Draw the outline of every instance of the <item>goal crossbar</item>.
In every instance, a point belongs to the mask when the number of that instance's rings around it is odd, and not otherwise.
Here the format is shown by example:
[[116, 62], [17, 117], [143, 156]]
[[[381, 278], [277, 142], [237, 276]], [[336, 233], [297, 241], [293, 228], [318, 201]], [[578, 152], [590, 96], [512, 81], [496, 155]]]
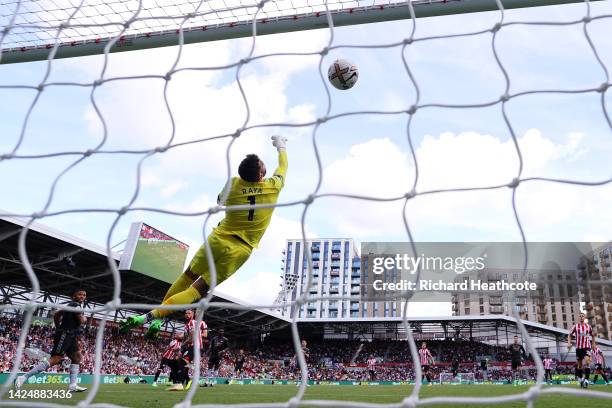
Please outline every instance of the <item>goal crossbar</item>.
[[[57, 41], [58, 45], [54, 59], [103, 54], [108, 42], [115, 40], [108, 52], [122, 52], [177, 45], [179, 41], [179, 28], [186, 15], [175, 15], [155, 16], [149, 11], [148, 16], [137, 17], [122, 35], [126, 21], [108, 21], [104, 25], [107, 36], [88, 35], [80, 33], [68, 36], [60, 33], [59, 40], [55, 40], [59, 26], [51, 26], [41, 18], [37, 22], [37, 13], [29, 12], [27, 22], [15, 22], [4, 27], [0, 32], [1, 64], [47, 60]], [[264, 35], [327, 28], [325, 3], [318, 2], [318, 6], [283, 9], [275, 6], [275, 12], [266, 11], [261, 5], [274, 3], [274, 0], [231, 9], [203, 11], [188, 19], [183, 26], [184, 44], [248, 37], [253, 35], [253, 23], [255, 15], [257, 35]], [[407, 19], [411, 18], [407, 2], [393, 2], [374, 0], [366, 5], [361, 2], [337, 2], [328, 1], [327, 8], [332, 15], [334, 27]], [[412, 2], [416, 18], [499, 10], [496, 0], [417, 0]], [[503, 0], [503, 6], [507, 9], [533, 7], [584, 2], [581, 0]], [[62, 32], [79, 28], [87, 30], [96, 25], [91, 22], [71, 22], [62, 24]], [[4, 10], [1, 16], [3, 20], [19, 17], [19, 12], [13, 11], [14, 16]], [[139, 28], [132, 27], [134, 22], [155, 22], [155, 24], [140, 24]], [[11, 36], [17, 37], [16, 32], [21, 30], [27, 33], [12, 41]], [[151, 31], [150, 27], [163, 27], [163, 30]], [[307, 8], [308, 12], [297, 12]]]

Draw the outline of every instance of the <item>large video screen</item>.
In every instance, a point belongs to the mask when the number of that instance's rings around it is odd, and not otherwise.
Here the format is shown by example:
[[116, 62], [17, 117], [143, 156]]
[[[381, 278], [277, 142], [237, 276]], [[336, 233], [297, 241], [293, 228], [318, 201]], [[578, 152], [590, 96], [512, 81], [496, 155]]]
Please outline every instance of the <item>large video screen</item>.
[[189, 247], [188, 245], [142, 222], [132, 224], [126, 245], [120, 261], [120, 269], [125, 270], [131, 270], [170, 283], [174, 282], [177, 277], [182, 273], [187, 256]]

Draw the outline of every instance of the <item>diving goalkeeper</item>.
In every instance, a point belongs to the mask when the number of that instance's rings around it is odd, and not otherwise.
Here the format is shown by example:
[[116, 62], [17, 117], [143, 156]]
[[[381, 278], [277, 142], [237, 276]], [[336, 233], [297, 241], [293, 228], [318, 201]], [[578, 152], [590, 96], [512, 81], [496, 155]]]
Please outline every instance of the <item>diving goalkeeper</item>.
[[[270, 222], [275, 207], [265, 208], [234, 210], [227, 210], [223, 219], [207, 238], [213, 256], [216, 272], [216, 283], [220, 284], [237, 271], [248, 259], [253, 249], [257, 247]], [[265, 164], [254, 154], [249, 154], [240, 164], [238, 169], [239, 177], [232, 177], [216, 200], [218, 204], [227, 206], [265, 204], [275, 204], [284, 185], [287, 168], [286, 137], [272, 136], [273, 144], [278, 150], [278, 166], [271, 178], [265, 178], [266, 170]], [[202, 245], [183, 274], [179, 276], [169, 289], [163, 300], [163, 305], [176, 304], [191, 304], [205, 296], [210, 288], [210, 274], [205, 245]], [[163, 318], [173, 313], [172, 310], [155, 309], [144, 315], [133, 316], [122, 322], [122, 329], [126, 330], [152, 322], [147, 332], [148, 337], [155, 337], [161, 328]]]

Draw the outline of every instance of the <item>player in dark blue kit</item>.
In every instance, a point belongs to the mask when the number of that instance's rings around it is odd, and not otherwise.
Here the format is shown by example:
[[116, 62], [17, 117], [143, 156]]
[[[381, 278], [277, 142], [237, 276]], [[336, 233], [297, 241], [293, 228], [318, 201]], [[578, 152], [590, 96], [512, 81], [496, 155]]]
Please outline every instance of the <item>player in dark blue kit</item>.
[[[74, 392], [82, 392], [88, 389], [77, 385], [77, 381], [80, 365], [81, 357], [81, 353], [79, 348], [78, 337], [81, 333], [81, 325], [85, 323], [86, 319], [83, 313], [70, 311], [59, 310], [54, 315], [55, 328], [54, 341], [50, 359], [42, 361], [23, 376], [19, 376], [15, 382], [16, 388], [20, 388], [30, 377], [47, 370], [51, 367], [61, 362], [67, 354], [71, 361], [70, 370], [70, 380], [69, 391]], [[86, 298], [86, 291], [78, 289], [74, 293], [72, 299], [67, 305], [73, 307], [81, 307]]]

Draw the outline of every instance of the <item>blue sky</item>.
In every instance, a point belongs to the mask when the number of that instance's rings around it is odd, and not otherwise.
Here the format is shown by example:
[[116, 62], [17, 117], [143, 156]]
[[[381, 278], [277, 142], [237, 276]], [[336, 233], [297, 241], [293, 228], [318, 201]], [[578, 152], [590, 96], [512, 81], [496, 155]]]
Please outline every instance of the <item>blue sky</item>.
[[[524, 155], [524, 174], [595, 181], [611, 177], [612, 130], [604, 119], [599, 93], [569, 95], [540, 94], [512, 99], [505, 107]], [[519, 162], [499, 104], [488, 108], [472, 109], [425, 108], [416, 112], [410, 129], [421, 171], [417, 191], [508, 183], [516, 174]], [[414, 175], [406, 133], [407, 114], [350, 116], [324, 123], [316, 133], [324, 169], [322, 192], [341, 192], [383, 197], [399, 196], [409, 191]], [[511, 79], [511, 93], [539, 89], [581, 89], [598, 87], [606, 78], [589, 47], [580, 25], [560, 27], [514, 25], [501, 29], [495, 45]], [[405, 56], [420, 88], [420, 104], [435, 103], [470, 104], [498, 100], [506, 84], [492, 54], [491, 33], [480, 36], [417, 42], [406, 48]], [[610, 240], [612, 187], [585, 187], [531, 182], [518, 188], [518, 207], [528, 240], [542, 241]], [[176, 148], [145, 160], [137, 206], [184, 212], [204, 211], [212, 205], [225, 179], [225, 155], [228, 139]], [[494, 241], [521, 240], [510, 206], [511, 189], [484, 192], [452, 193], [416, 197], [408, 204], [407, 215], [416, 241]], [[239, 74], [251, 107], [250, 123], [306, 123], [324, 114], [328, 103], [318, 72], [319, 57], [276, 57], [260, 59], [245, 66]], [[176, 125], [175, 143], [231, 132], [243, 125], [246, 113], [235, 79], [235, 69], [210, 71], [186, 71], [176, 74], [168, 85], [168, 95]], [[94, 97], [108, 126], [108, 138], [102, 150], [151, 149], [166, 143], [171, 135], [170, 119], [163, 101], [163, 81], [157, 78], [110, 82], [97, 89]], [[46, 88], [32, 114], [18, 155], [84, 150], [96, 147], [102, 137], [102, 125], [90, 102], [91, 88], [58, 86]], [[383, 49], [337, 48], [324, 58], [324, 70], [334, 58], [347, 58], [358, 65], [361, 79], [349, 92], [332, 90], [332, 114], [353, 111], [406, 109], [415, 102], [415, 90], [402, 64], [401, 46]], [[105, 154], [90, 157], [60, 179], [50, 211], [80, 208], [118, 208], [128, 203], [136, 186], [136, 166], [142, 154]], [[312, 237], [351, 237], [359, 241], [405, 241], [407, 237], [401, 222], [402, 203], [372, 203], [328, 198], [315, 201], [309, 210], [305, 225]], [[302, 206], [278, 209], [259, 250], [222, 289], [250, 302], [263, 303], [272, 301], [280, 283], [280, 252], [286, 238], [299, 237]], [[287, 136], [290, 167], [281, 202], [303, 199], [316, 187], [318, 172], [312, 147], [312, 127], [258, 129], [245, 132], [231, 149], [233, 175], [241, 157], [250, 152], [257, 152], [272, 170], [277, 154], [268, 141], [273, 133]], [[22, 214], [40, 210], [47, 200], [51, 183], [76, 156], [32, 160], [16, 159], [0, 162], [0, 182], [4, 186], [0, 206], [5, 212]], [[126, 237], [130, 222], [142, 220], [190, 244], [194, 251], [203, 239], [203, 217], [185, 217], [139, 212], [125, 215], [111, 237], [115, 244]], [[178, 48], [167, 48], [111, 55], [105, 78], [165, 73], [173, 63]], [[35, 91], [0, 88], [0, 153], [13, 150]], [[224, 65], [247, 56], [251, 39], [184, 46], [180, 67]], [[408, 20], [335, 29], [334, 44], [390, 44], [409, 36], [411, 24]], [[416, 38], [492, 28], [500, 13], [492, 12], [417, 20]], [[41, 222], [99, 244], [104, 244], [115, 215], [92, 213], [44, 218]], [[329, 30], [258, 37], [254, 55], [277, 52], [316, 51], [327, 45]], [[48, 82], [90, 82], [100, 76], [103, 58], [96, 56], [54, 61]], [[584, 4], [506, 11], [506, 21], [576, 21], [585, 15]], [[0, 85], [39, 84], [45, 73], [46, 62], [0, 66]], [[591, 22], [587, 27], [607, 69], [612, 69], [612, 29], [607, 18]], [[608, 1], [592, 3], [592, 15], [611, 14], [612, 4]], [[612, 101], [608, 92], [604, 103], [612, 113]], [[218, 214], [208, 225], [216, 225]]]

